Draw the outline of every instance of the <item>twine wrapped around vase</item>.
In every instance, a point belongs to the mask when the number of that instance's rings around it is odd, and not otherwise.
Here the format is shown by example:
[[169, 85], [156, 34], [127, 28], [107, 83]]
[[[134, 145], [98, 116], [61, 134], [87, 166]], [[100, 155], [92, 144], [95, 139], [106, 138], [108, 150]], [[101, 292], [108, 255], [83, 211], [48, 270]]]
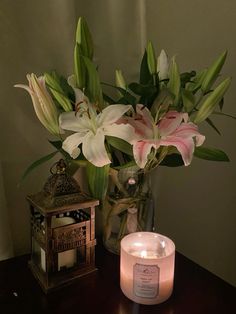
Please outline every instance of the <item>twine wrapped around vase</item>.
[[138, 227], [138, 219], [137, 215], [138, 213], [138, 209], [134, 207], [130, 207], [132, 208], [128, 208], [127, 219], [127, 232], [130, 233], [136, 232]]
[[122, 169], [119, 171], [112, 169], [110, 173], [111, 185], [103, 206], [104, 224], [104, 229], [103, 236], [104, 244], [108, 250], [119, 254], [120, 244], [121, 239], [127, 234], [139, 231], [153, 231], [153, 203], [150, 188], [144, 173], [135, 167], [131, 167], [126, 169]]

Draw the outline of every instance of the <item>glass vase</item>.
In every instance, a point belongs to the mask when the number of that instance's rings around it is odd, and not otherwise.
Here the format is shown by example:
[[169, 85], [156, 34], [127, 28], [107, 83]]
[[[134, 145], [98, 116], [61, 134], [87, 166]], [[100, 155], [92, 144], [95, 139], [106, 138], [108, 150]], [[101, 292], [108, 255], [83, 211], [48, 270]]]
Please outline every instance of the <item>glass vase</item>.
[[125, 168], [118, 171], [111, 168], [109, 187], [103, 207], [104, 226], [103, 241], [105, 248], [115, 254], [120, 254], [120, 242], [124, 236], [130, 233], [141, 231], [154, 231], [154, 205], [150, 185], [150, 177], [137, 167], [128, 167], [130, 168]]

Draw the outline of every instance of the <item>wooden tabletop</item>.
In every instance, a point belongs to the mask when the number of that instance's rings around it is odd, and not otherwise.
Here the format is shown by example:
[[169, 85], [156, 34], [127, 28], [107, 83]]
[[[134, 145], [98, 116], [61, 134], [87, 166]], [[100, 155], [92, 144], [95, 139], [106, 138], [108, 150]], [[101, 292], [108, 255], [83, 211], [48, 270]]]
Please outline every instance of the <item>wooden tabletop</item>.
[[46, 296], [43, 292], [31, 273], [28, 267], [28, 256], [23, 256], [0, 262], [0, 313], [5, 314], [28, 314], [47, 313], [68, 314], [72, 313], [85, 314], [92, 314], [96, 313], [109, 314], [136, 314], [140, 313], [171, 314], [227, 314], [236, 313], [236, 288], [235, 288], [199, 266], [177, 252], [176, 255], [175, 281], [173, 294], [169, 300], [159, 305], [152, 306], [136, 304], [125, 297], [120, 289], [119, 282], [119, 256], [113, 255], [100, 247], [96, 249], [96, 263], [98, 271], [79, 279], [69, 286], [60, 289]]

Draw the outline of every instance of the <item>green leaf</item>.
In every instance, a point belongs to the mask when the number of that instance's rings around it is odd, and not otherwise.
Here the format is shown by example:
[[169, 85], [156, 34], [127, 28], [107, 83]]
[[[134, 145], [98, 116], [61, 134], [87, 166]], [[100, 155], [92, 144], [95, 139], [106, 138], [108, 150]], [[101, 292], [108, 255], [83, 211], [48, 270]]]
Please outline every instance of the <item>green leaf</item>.
[[228, 157], [225, 152], [222, 151], [218, 149], [212, 148], [202, 147], [202, 146], [200, 147], [196, 147], [194, 153], [195, 156], [202, 159], [213, 161], [230, 161]]
[[81, 46], [80, 44], [76, 43], [74, 51], [74, 68], [76, 80], [76, 86], [82, 90], [82, 89], [86, 87], [86, 69], [82, 56], [83, 56]]
[[196, 74], [196, 75], [192, 81], [193, 82], [189, 82], [186, 86], [186, 89], [194, 93], [195, 94], [200, 88], [206, 74], [207, 70], [205, 68], [204, 70]]
[[[73, 88], [69, 85], [66, 78], [60, 75], [55, 71], [51, 71], [50, 73], [45, 73], [45, 74], [50, 76], [48, 82], [46, 77], [46, 83], [53, 88], [57, 90], [59, 90], [61, 89], [66, 97], [73, 101], [75, 100]], [[52, 78], [52, 80], [50, 83], [50, 78]]]
[[183, 103], [184, 109], [187, 113], [189, 113], [194, 109], [195, 105], [195, 100], [194, 96], [191, 92], [187, 90], [182, 88], [181, 91]]
[[201, 88], [204, 93], [206, 93], [209, 91], [216, 80], [225, 62], [227, 54], [227, 51], [224, 51], [214, 62], [208, 69], [204, 77], [204, 79], [201, 85]]
[[196, 76], [196, 72], [194, 71], [190, 71], [192, 72], [185, 72], [181, 74], [180, 75], [181, 83], [181, 87], [183, 87], [184, 88], [187, 83], [191, 81], [192, 77], [195, 77]]
[[66, 162], [68, 162], [67, 169], [67, 173], [68, 173], [72, 176], [74, 175], [77, 170], [81, 167], [83, 167], [83, 168], [87, 166], [88, 162], [85, 160], [76, 160], [72, 159], [68, 161]]
[[169, 72], [169, 78], [168, 87], [170, 91], [175, 97], [174, 105], [176, 106], [178, 104], [180, 91], [181, 82], [180, 81], [180, 76], [178, 66], [176, 62], [174, 56], [171, 61]]
[[62, 141], [50, 141], [49, 139], [49, 143], [58, 150], [61, 150], [62, 148]]
[[105, 167], [97, 167], [90, 163], [89, 162], [86, 168], [89, 189], [92, 196], [102, 201], [105, 199], [106, 194], [108, 185], [108, 181], [110, 165], [109, 164], [104, 166]]
[[134, 82], [128, 85], [129, 89], [134, 93], [141, 96], [149, 97], [156, 93], [157, 93], [157, 88], [155, 86], [151, 85], [145, 85]]
[[151, 112], [153, 117], [155, 117], [160, 108], [162, 108], [168, 110], [169, 106], [171, 106], [172, 105], [174, 101], [174, 97], [167, 88], [163, 88], [159, 93], [158, 95], [154, 101], [151, 107]]
[[116, 89], [117, 90], [124, 96], [115, 103], [122, 104], [128, 104], [135, 105], [137, 102], [136, 98], [132, 95], [129, 93], [127, 89], [126, 90], [116, 86], [106, 83], [103, 82], [102, 84]]
[[236, 119], [236, 116], [235, 116], [221, 112], [215, 111], [213, 111], [213, 114], [225, 116], [233, 119]]
[[59, 151], [55, 151], [55, 152], [49, 154], [39, 159], [34, 162], [27, 168], [22, 177], [20, 181], [20, 183], [37, 167], [48, 161], [54, 157], [58, 152]]
[[[115, 76], [116, 86], [121, 88], [125, 90], [127, 89], [127, 85], [124, 78], [121, 70], [116, 70], [115, 72]], [[119, 92], [118, 93], [118, 94], [121, 98], [122, 94]]]
[[113, 168], [118, 170], [127, 168], [132, 167], [138, 165], [134, 162], [136, 161], [132, 161], [128, 162], [122, 165], [123, 166], [117, 166]]
[[51, 92], [57, 101], [65, 111], [72, 111], [73, 109], [70, 101], [66, 94], [62, 88], [60, 84], [60, 79], [55, 72], [51, 74], [47, 73], [44, 74], [44, 75], [46, 82]]
[[129, 105], [129, 104], [133, 105], [133, 106], [137, 103], [135, 98], [129, 96], [129, 94], [125, 95], [124, 97], [122, 97], [119, 99], [118, 100], [116, 103], [120, 104]]
[[213, 112], [215, 108], [223, 97], [228, 88], [230, 84], [231, 80], [230, 78], [227, 78], [216, 87], [214, 91], [212, 91], [202, 104], [194, 120], [194, 123], [199, 123], [203, 121]]
[[152, 75], [157, 73], [157, 62], [155, 54], [154, 48], [151, 41], [149, 41], [147, 47], [147, 62], [149, 71]]
[[101, 110], [103, 107], [103, 99], [101, 86], [99, 76], [97, 70], [95, 66], [91, 61], [91, 60], [86, 57], [83, 57], [84, 62], [87, 70], [88, 72], [88, 79], [87, 90], [85, 90], [85, 92], [87, 91], [88, 92], [88, 96], [91, 101], [98, 104], [97, 105], [100, 107]]
[[127, 142], [119, 138], [114, 137], [110, 136], [106, 136], [106, 139], [109, 145], [110, 145], [122, 152], [131, 156], [133, 156], [132, 146]]
[[71, 157], [66, 151], [62, 149], [62, 141], [50, 141], [49, 139], [49, 143], [59, 151], [64, 157], [67, 161], [70, 161], [72, 158]]
[[142, 59], [140, 69], [140, 77], [139, 82], [144, 85], [149, 84], [152, 80], [152, 76], [149, 71], [147, 60], [147, 54], [146, 49]]
[[110, 104], [116, 104], [117, 102], [109, 96], [107, 94], [103, 93], [103, 97], [104, 101], [105, 101]]
[[[58, 77], [59, 83], [64, 93], [71, 101], [71, 102], [75, 103], [75, 94], [73, 89], [68, 83], [66, 78], [62, 76], [57, 75], [59, 76]], [[56, 73], [55, 71], [52, 73]]]
[[219, 135], [221, 135], [220, 131], [218, 129], [214, 124], [210, 118], [207, 118], [206, 121]]
[[82, 17], [80, 17], [78, 21], [76, 33], [76, 42], [81, 45], [82, 55], [89, 58], [91, 61], [93, 57], [93, 42], [92, 37], [85, 19]]
[[223, 97], [219, 103], [219, 107], [222, 112], [224, 104], [224, 99]]

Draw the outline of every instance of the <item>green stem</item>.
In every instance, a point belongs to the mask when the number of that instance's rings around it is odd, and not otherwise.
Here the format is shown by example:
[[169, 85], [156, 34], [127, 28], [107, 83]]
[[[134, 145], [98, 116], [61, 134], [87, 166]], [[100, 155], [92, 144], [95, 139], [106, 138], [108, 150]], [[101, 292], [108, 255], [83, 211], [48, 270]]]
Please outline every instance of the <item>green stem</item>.
[[201, 91], [201, 93], [197, 102], [196, 101], [195, 109], [197, 107], [202, 100], [204, 96], [204, 95]]
[[155, 72], [152, 76], [153, 78], [153, 85], [156, 86], [157, 85], [156, 74]]
[[122, 239], [125, 234], [126, 227], [127, 215], [128, 214], [124, 214], [121, 219], [120, 229], [117, 237], [118, 240]]
[[120, 182], [118, 178], [118, 171], [114, 170], [115, 169], [110, 168], [110, 173], [109, 173], [113, 182], [117, 187], [119, 191], [121, 191], [124, 195], [128, 197], [128, 193], [127, 192], [123, 186]]

